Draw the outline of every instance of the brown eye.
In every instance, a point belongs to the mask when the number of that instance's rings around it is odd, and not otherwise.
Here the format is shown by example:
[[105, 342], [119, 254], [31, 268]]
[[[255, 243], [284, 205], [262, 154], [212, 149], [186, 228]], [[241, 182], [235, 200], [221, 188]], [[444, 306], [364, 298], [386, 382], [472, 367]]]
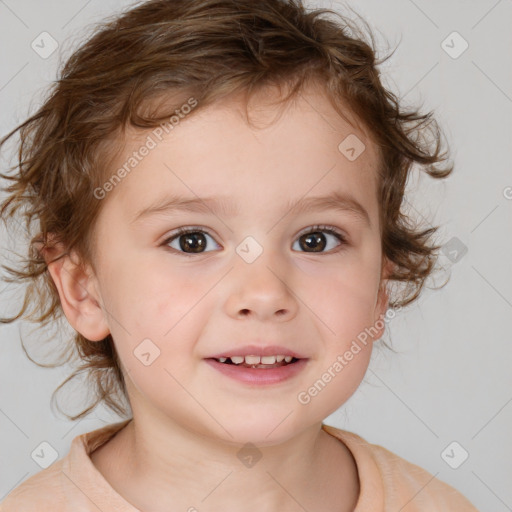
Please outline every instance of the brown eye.
[[312, 232], [314, 233], [309, 233], [300, 237], [299, 241], [305, 245], [302, 245], [310, 249], [314, 252], [322, 252], [327, 244], [326, 245], [325, 236], [323, 236], [321, 232]]
[[[330, 226], [313, 226], [306, 232], [299, 236], [296, 242], [299, 246], [298, 251], [309, 253], [323, 253], [336, 252], [348, 244], [344, 235], [335, 228]], [[172, 235], [165, 240], [161, 245], [166, 246], [173, 252], [187, 256], [199, 255], [211, 251], [206, 249], [208, 246], [208, 238], [215, 242], [212, 236], [200, 228], [189, 227], [179, 229]], [[338, 244], [333, 244], [333, 240], [337, 240]]]
[[325, 226], [315, 226], [309, 229], [310, 230], [300, 236], [297, 241], [302, 251], [310, 253], [319, 253], [330, 252], [333, 247], [328, 237], [330, 237], [338, 240], [338, 247], [347, 245], [346, 237], [333, 227]]
[[180, 249], [186, 252], [189, 251], [196, 253], [202, 252], [202, 249], [206, 248], [207, 243], [205, 238], [203, 234], [199, 232], [194, 233], [188, 233], [184, 235], [180, 235], [178, 238], [180, 247]]
[[213, 239], [210, 235], [202, 230], [196, 229], [192, 229], [180, 228], [175, 234], [165, 240], [162, 245], [170, 246], [173, 250], [178, 252], [187, 256], [197, 254], [201, 254], [207, 252], [211, 252], [205, 250], [208, 245], [208, 238]]

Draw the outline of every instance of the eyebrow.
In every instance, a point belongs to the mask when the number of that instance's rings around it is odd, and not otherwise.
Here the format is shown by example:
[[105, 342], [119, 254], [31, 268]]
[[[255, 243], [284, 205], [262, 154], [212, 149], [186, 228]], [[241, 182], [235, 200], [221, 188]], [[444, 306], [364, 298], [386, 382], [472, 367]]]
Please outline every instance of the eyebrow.
[[[160, 214], [167, 214], [179, 211], [201, 213], [221, 213], [228, 217], [239, 214], [239, 210], [228, 198], [220, 197], [187, 198], [180, 196], [167, 196], [136, 212], [129, 223], [137, 223], [151, 215]], [[365, 208], [354, 197], [337, 192], [324, 196], [301, 198], [295, 202], [289, 201], [284, 209], [285, 215], [292, 213], [308, 213], [314, 211], [320, 211], [335, 210], [351, 214], [357, 219], [371, 226], [370, 216]]]

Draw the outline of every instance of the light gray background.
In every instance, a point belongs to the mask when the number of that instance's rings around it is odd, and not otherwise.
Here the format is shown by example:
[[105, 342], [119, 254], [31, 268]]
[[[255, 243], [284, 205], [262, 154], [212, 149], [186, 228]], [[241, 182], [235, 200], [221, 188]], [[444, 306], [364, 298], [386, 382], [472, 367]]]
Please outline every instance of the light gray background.
[[[450, 283], [440, 290], [425, 290], [419, 302], [398, 314], [388, 325], [385, 337], [401, 353], [396, 355], [377, 348], [364, 382], [346, 405], [325, 422], [355, 432], [418, 465], [460, 490], [482, 511], [512, 511], [512, 425], [511, 318], [512, 296], [511, 247], [512, 219], [511, 128], [512, 120], [511, 1], [368, 0], [359, 2], [307, 2], [311, 6], [333, 7], [343, 13], [347, 4], [369, 21], [384, 52], [402, 40], [394, 56], [382, 67], [388, 87], [413, 106], [421, 102], [426, 110], [433, 109], [450, 142], [456, 166], [453, 176], [439, 183], [418, 173], [410, 183], [408, 199], [412, 215], [443, 227], [438, 234], [443, 244], [456, 237], [468, 250], [456, 263], [443, 254], [439, 262], [447, 269], [436, 282], [451, 274]], [[0, 135], [4, 135], [26, 117], [28, 106], [34, 104], [55, 77], [57, 66], [81, 40], [90, 24], [131, 4], [121, 0], [71, 0], [65, 1], [0, 0]], [[118, 420], [101, 408], [84, 420], [72, 423], [56, 418], [50, 409], [50, 394], [70, 372], [69, 368], [41, 369], [29, 361], [20, 348], [20, 331], [26, 335], [32, 326], [19, 323], [0, 327], [2, 354], [0, 361], [0, 502], [11, 489], [41, 469], [30, 455], [43, 440], [49, 442], [62, 458], [67, 452], [73, 437]], [[57, 51], [44, 60], [31, 47], [31, 43], [45, 30], [60, 43]], [[454, 30], [470, 45], [458, 58], [451, 58], [441, 45]], [[440, 455], [453, 440], [462, 447], [449, 452], [455, 462], [466, 449], [470, 458], [453, 470]], [[12, 288], [0, 282], [0, 313], [14, 312]], [[462, 40], [450, 38], [446, 42], [457, 52]], [[1, 231], [2, 248], [14, 237]]]

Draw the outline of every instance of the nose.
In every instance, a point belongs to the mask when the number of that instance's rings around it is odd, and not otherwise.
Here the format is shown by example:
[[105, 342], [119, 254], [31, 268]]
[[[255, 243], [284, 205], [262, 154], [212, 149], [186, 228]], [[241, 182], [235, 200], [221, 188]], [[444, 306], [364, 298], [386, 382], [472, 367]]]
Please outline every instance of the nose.
[[248, 263], [241, 258], [235, 263], [235, 267], [230, 274], [230, 288], [226, 306], [228, 314], [234, 318], [252, 317], [261, 321], [275, 320], [288, 321], [296, 316], [298, 307], [297, 296], [292, 283], [293, 278], [292, 269], [280, 261], [277, 255], [264, 251], [254, 262]]

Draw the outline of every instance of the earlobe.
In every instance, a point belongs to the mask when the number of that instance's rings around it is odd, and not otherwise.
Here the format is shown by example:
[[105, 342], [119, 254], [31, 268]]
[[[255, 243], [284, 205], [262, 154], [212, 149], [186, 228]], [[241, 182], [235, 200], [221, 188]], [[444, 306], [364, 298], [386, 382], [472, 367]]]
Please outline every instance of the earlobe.
[[385, 282], [382, 282], [381, 286], [379, 290], [375, 308], [374, 321], [373, 328], [378, 332], [372, 337], [374, 341], [378, 341], [383, 335], [385, 331], [385, 323], [383, 319], [388, 308], [389, 300], [388, 294]]
[[378, 294], [376, 302], [374, 321], [374, 326], [378, 333], [374, 338], [376, 341], [382, 337], [385, 331], [385, 323], [383, 319], [389, 307], [389, 294], [387, 286], [388, 280], [394, 266], [393, 262], [386, 261], [383, 266]]
[[389, 295], [387, 287], [387, 282], [383, 281], [380, 288], [379, 293], [376, 310], [378, 316], [384, 315], [388, 309], [389, 303]]
[[92, 341], [99, 341], [105, 338], [110, 332], [104, 313], [100, 305], [100, 298], [95, 285], [95, 276], [78, 263], [78, 259], [75, 253], [71, 252], [48, 264], [48, 269], [57, 288], [64, 313], [72, 327], [86, 338]]

